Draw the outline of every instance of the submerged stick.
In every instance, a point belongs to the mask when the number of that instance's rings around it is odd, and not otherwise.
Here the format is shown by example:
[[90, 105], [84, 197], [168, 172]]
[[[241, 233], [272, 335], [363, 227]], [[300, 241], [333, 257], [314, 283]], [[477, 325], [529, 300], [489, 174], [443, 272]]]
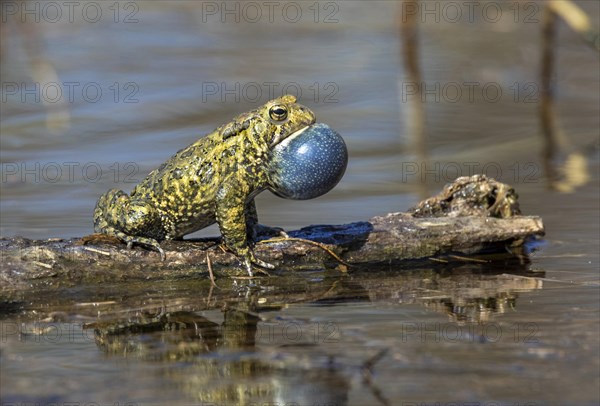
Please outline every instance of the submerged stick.
[[571, 152], [565, 162], [562, 169], [555, 166], [561, 148], [564, 149], [569, 143], [556, 121], [555, 100], [554, 96], [556, 89], [555, 72], [557, 45], [557, 35], [559, 19], [564, 21], [570, 28], [580, 35], [583, 40], [597, 51], [600, 51], [600, 35], [597, 29], [593, 28], [590, 20], [586, 13], [570, 0], [550, 0], [544, 8], [542, 19], [542, 48], [540, 66], [540, 96], [539, 117], [544, 143], [542, 155], [548, 186], [562, 192], [572, 192], [575, 188], [588, 182], [589, 178], [586, 167], [587, 163], [584, 154]]
[[579, 34], [583, 41], [597, 51], [600, 51], [600, 35], [597, 29], [593, 27], [591, 20], [583, 10], [571, 0], [550, 0], [546, 5], [547, 9], [558, 16], [560, 16], [572, 30]]
[[[407, 99], [407, 103], [400, 103], [400, 109], [399, 114], [404, 117], [406, 125], [406, 132], [410, 138], [410, 147], [418, 161], [426, 165], [429, 161], [429, 156], [427, 140], [426, 114], [423, 93], [423, 79], [419, 57], [419, 34], [417, 13], [415, 11], [422, 7], [418, 0], [404, 0], [399, 15], [400, 28], [399, 35], [402, 45], [401, 50], [402, 62], [406, 77], [398, 84], [399, 100], [404, 100], [405, 87], [410, 87], [415, 93]], [[426, 197], [428, 192], [425, 184], [420, 186], [419, 195], [420, 199]]]

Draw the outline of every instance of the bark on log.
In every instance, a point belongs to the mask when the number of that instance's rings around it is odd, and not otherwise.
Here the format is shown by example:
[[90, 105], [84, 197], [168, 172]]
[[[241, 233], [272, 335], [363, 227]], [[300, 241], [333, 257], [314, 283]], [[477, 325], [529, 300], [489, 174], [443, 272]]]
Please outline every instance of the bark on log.
[[[544, 235], [544, 229], [541, 218], [534, 216], [520, 216], [516, 193], [511, 187], [481, 175], [460, 178], [445, 187], [441, 194], [425, 200], [406, 213], [393, 213], [352, 224], [312, 226], [288, 233], [290, 237], [306, 239], [323, 244], [353, 267], [362, 267], [411, 260], [440, 260], [451, 255], [471, 256], [489, 252], [512, 256], [507, 248], [520, 247], [527, 238]], [[128, 251], [122, 243], [94, 234], [88, 238], [33, 240], [18, 237], [0, 239], [1, 268], [0, 275], [1, 291], [49, 286], [70, 286], [81, 284], [138, 280], [154, 280], [205, 277], [209, 275], [207, 260], [216, 274], [244, 274], [236, 257], [222, 249], [218, 238], [167, 242], [162, 243], [167, 259], [161, 262], [158, 253], [138, 247]], [[256, 256], [277, 265], [280, 275], [292, 271], [340, 266], [342, 271], [348, 269], [321, 247], [294, 239], [289, 241], [261, 241], [256, 246]]]

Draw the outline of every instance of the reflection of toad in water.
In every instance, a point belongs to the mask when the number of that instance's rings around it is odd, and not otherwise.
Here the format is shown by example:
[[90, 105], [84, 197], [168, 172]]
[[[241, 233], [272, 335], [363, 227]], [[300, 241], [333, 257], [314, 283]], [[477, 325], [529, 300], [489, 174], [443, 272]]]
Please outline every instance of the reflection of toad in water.
[[[250, 310], [225, 310], [223, 324], [216, 323], [192, 312], [179, 312], [169, 313], [162, 309], [156, 314], [144, 313], [126, 323], [99, 322], [87, 327], [94, 328], [96, 344], [105, 352], [111, 355], [140, 358], [150, 361], [179, 364], [165, 373], [193, 398], [204, 402], [232, 404], [246, 404], [253, 402], [313, 404], [321, 403], [342, 405], [347, 403], [349, 384], [340, 367], [333, 367], [326, 362], [320, 366], [312, 362], [304, 366], [293, 357], [268, 360], [265, 355], [254, 353], [257, 325], [260, 319]], [[210, 357], [202, 356], [210, 353]]]
[[[296, 342], [267, 339], [261, 314], [280, 310], [290, 303], [310, 303], [325, 306], [334, 306], [352, 302], [384, 302], [419, 303], [427, 308], [450, 315], [452, 322], [481, 322], [516, 306], [519, 293], [541, 288], [541, 281], [528, 271], [528, 261], [514, 256], [496, 266], [486, 263], [434, 264], [403, 271], [385, 269], [354, 273], [352, 280], [345, 276], [325, 279], [322, 283], [309, 285], [276, 279], [269, 281], [272, 287], [261, 292], [261, 306], [255, 294], [242, 301], [221, 289], [213, 301], [198, 301], [197, 296], [206, 297], [208, 292], [194, 290], [194, 298], [185, 299], [177, 298], [154, 312], [137, 312], [127, 316], [117, 311], [118, 318], [91, 324], [86, 327], [94, 329], [97, 346], [111, 356], [131, 357], [174, 365], [164, 369], [166, 376], [194, 399], [205, 402], [243, 404], [254, 402], [297, 402], [301, 404], [347, 404], [351, 379], [361, 373], [356, 367], [340, 365], [321, 342], [308, 341]], [[223, 322], [212, 321], [197, 312], [223, 308]], [[371, 383], [365, 383], [365, 388], [377, 396], [377, 388]], [[169, 307], [188, 310], [168, 311]]]

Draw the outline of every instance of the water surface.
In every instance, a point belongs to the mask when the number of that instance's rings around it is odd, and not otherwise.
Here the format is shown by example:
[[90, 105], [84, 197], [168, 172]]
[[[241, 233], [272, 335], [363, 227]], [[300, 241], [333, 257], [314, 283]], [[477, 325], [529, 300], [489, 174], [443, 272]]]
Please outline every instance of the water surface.
[[[251, 286], [221, 279], [216, 290], [205, 280], [73, 288], [58, 295], [45, 291], [11, 296], [2, 313], [2, 399], [6, 402], [54, 403], [219, 404], [387, 404], [475, 402], [486, 404], [598, 404], [599, 367], [599, 223], [598, 146], [600, 115], [598, 55], [563, 24], [559, 26], [555, 82], [557, 119], [565, 140], [559, 165], [573, 152], [585, 160], [584, 168], [570, 173], [584, 179], [570, 194], [548, 189], [540, 159], [542, 144], [538, 120], [541, 3], [521, 3], [516, 17], [513, 3], [498, 3], [504, 15], [497, 21], [423, 17], [419, 38], [423, 76], [430, 90], [426, 102], [429, 163], [425, 164], [412, 151], [408, 131], [408, 80], [402, 64], [398, 20], [404, 16], [399, 2], [321, 2], [317, 19], [309, 2], [294, 2], [304, 13], [297, 23], [276, 13], [273, 21], [214, 15], [209, 7], [223, 3], [181, 1], [159, 2], [119, 2], [119, 21], [108, 3], [100, 3], [103, 17], [93, 24], [77, 13], [72, 21], [32, 21], [10, 14], [2, 25], [1, 194], [1, 235], [37, 238], [81, 236], [92, 232], [91, 215], [97, 197], [113, 186], [128, 190], [173, 153], [238, 114], [288, 90], [346, 138], [351, 160], [343, 181], [330, 193], [316, 200], [292, 202], [265, 193], [257, 198], [261, 222], [290, 229], [318, 223], [341, 224], [407, 208], [459, 176], [481, 171], [517, 188], [523, 213], [542, 216], [548, 236], [523, 260], [502, 265], [458, 264], [446, 266], [392, 267], [342, 276], [318, 268], [287, 281], [264, 279]], [[54, 103], [51, 82], [74, 88], [72, 100], [65, 94]], [[598, 27], [599, 3], [579, 2]], [[215, 226], [197, 235], [216, 235]], [[500, 88], [501, 97], [482, 92]], [[458, 84], [462, 97], [449, 93]]]

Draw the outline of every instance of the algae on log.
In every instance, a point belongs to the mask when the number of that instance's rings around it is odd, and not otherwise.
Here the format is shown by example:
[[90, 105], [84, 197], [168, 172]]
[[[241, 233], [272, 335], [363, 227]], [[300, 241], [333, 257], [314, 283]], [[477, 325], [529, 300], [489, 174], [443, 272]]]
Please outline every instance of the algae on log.
[[[409, 260], [429, 260], [451, 255], [471, 256], [491, 252], [511, 254], [509, 248], [520, 247], [527, 238], [544, 235], [544, 229], [541, 218], [534, 216], [521, 216], [515, 191], [509, 186], [482, 175], [457, 178], [439, 194], [423, 201], [405, 213], [392, 213], [365, 221], [342, 225], [317, 225], [290, 232], [290, 240], [280, 239], [261, 241], [255, 247], [257, 257], [276, 264], [279, 273], [339, 265], [331, 251], [351, 265], [359, 267], [376, 263], [393, 263]], [[219, 238], [178, 241], [166, 241], [161, 244], [166, 254], [166, 261], [161, 261], [158, 253], [138, 247], [128, 251], [123, 244], [101, 235], [93, 235], [85, 238], [34, 240], [16, 237], [0, 239], [1, 268], [0, 281], [3, 290], [50, 286], [62, 286], [109, 281], [175, 279], [173, 278], [208, 276], [207, 260], [211, 262], [214, 273], [243, 274], [236, 256], [222, 249]], [[298, 237], [325, 245], [331, 253], [319, 246], [297, 240]]]

